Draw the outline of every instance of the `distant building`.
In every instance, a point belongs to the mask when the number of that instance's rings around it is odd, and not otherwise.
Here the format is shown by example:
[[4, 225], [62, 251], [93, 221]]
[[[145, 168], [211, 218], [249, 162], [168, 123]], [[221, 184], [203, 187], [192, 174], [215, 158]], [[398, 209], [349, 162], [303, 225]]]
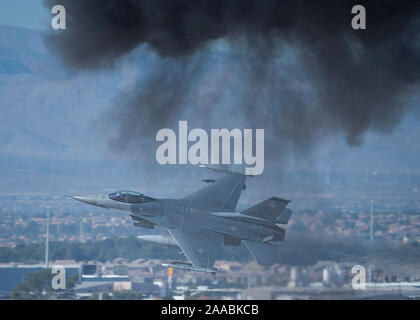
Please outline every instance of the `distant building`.
[[[5, 265], [0, 265], [0, 297], [6, 297], [10, 295], [12, 290], [25, 281], [26, 277], [31, 273], [38, 272], [44, 269], [46, 267], [43, 265], [16, 265], [9, 264]], [[71, 277], [76, 275], [80, 276], [80, 266], [76, 264], [68, 265], [60, 264], [65, 268], [66, 272], [66, 278]], [[53, 264], [49, 266], [52, 267], [57, 264]]]
[[322, 273], [322, 279], [323, 285], [328, 287], [331, 286], [332, 282], [331, 271], [329, 267], [327, 266], [328, 267], [324, 267]]
[[81, 297], [85, 296], [89, 296], [95, 293], [111, 293], [112, 291], [127, 290], [131, 290], [132, 287], [130, 278], [128, 276], [112, 275], [101, 275], [95, 274], [93, 275], [82, 275], [81, 282], [76, 285], [74, 291], [77, 295]]
[[290, 271], [290, 280], [288, 284], [288, 287], [293, 288], [297, 286], [298, 284], [299, 279], [299, 275], [297, 267], [292, 267]]
[[82, 275], [95, 275], [97, 272], [97, 265], [95, 264], [83, 264], [82, 267]]

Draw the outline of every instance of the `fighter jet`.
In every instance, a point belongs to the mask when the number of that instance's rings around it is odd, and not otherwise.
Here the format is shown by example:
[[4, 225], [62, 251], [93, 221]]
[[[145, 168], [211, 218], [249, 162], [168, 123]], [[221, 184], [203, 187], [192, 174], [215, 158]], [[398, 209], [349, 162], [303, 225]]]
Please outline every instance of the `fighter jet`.
[[221, 246], [240, 246], [244, 244], [258, 264], [265, 265], [271, 265], [276, 254], [276, 248], [285, 238], [285, 227], [293, 211], [286, 208], [290, 201], [274, 196], [240, 212], [235, 211], [240, 195], [245, 188], [246, 174], [226, 169], [208, 168], [225, 175], [201, 189], [181, 199], [157, 199], [138, 192], [124, 190], [97, 196], [72, 196], [77, 200], [92, 205], [108, 209], [115, 209], [125, 211], [130, 215], [135, 226], [150, 229], [157, 227], [163, 227], [169, 232], [168, 236], [149, 235], [138, 237], [142, 240], [172, 247], [177, 245], [188, 260], [168, 262], [165, 266], [214, 274], [218, 270], [213, 267], [217, 253]]

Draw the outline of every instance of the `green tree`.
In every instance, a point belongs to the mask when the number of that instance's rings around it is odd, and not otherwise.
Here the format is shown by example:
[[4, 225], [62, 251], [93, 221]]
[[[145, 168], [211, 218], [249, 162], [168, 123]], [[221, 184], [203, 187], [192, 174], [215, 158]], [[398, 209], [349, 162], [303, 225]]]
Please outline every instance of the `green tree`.
[[53, 289], [52, 284], [53, 277], [57, 275], [51, 273], [51, 269], [43, 269], [42, 271], [30, 273], [26, 278], [24, 282], [19, 284], [11, 293], [11, 299], [20, 300], [41, 300], [74, 299], [75, 297], [73, 289], [77, 281], [77, 276], [66, 279], [66, 289]]

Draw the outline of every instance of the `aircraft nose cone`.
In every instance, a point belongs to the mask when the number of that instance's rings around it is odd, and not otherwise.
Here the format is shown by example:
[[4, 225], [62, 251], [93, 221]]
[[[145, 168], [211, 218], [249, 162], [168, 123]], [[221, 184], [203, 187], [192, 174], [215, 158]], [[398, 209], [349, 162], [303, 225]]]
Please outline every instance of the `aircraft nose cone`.
[[81, 196], [72, 196], [72, 198], [81, 202], [86, 203], [92, 205], [97, 205], [97, 199], [95, 197]]

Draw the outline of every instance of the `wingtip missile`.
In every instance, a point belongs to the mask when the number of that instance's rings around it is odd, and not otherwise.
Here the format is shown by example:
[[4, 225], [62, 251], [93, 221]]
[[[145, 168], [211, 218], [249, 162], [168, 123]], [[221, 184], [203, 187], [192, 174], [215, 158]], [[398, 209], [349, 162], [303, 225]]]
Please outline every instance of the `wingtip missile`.
[[191, 264], [184, 262], [171, 262], [167, 263], [163, 263], [162, 266], [165, 267], [169, 267], [173, 268], [178, 269], [189, 271], [194, 271], [206, 273], [213, 275], [215, 275], [218, 269], [216, 268], [207, 268], [195, 267]]

